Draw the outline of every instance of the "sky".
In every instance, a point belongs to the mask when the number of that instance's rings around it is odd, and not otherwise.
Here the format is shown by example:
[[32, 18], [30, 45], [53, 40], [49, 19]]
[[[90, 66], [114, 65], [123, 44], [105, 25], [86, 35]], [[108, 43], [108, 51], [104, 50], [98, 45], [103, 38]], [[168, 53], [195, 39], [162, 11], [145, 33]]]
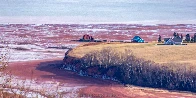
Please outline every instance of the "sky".
[[196, 0], [0, 0], [0, 23], [42, 23], [40, 24], [49, 23], [88, 23], [196, 23]]

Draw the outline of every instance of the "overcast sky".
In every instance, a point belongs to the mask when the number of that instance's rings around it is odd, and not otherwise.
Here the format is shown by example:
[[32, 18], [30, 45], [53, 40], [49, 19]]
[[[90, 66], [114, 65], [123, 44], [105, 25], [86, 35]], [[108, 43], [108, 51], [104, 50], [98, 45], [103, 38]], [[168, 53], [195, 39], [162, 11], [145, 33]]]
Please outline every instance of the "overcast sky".
[[101, 23], [105, 22], [124, 23], [128, 23], [137, 22], [141, 23], [148, 22], [175, 22], [190, 23], [188, 22], [194, 23], [196, 18], [196, 0], [0, 0], [0, 23], [90, 23]]

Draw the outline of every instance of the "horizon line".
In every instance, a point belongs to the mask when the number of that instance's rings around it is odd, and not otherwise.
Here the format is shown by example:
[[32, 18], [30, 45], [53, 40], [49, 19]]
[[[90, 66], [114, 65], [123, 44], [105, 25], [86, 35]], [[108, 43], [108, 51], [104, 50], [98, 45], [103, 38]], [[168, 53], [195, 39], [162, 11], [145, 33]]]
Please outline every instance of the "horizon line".
[[31, 16], [25, 17], [21, 16], [17, 17], [10, 17], [0, 16], [0, 24], [196, 24], [196, 19], [189, 20], [183, 19], [185, 20], [132, 20], [116, 21], [112, 20], [98, 19], [93, 19], [95, 18], [88, 19], [80, 17], [71, 17], [73, 18], [67, 17], [55, 17], [45, 16], [39, 17]]

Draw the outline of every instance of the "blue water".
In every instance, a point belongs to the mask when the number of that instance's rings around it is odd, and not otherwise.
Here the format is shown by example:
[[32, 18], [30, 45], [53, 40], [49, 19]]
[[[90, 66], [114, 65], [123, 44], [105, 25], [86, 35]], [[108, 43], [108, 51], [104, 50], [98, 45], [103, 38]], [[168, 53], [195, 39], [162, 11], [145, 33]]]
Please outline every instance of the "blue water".
[[94, 22], [118, 22], [141, 21], [152, 21], [163, 20], [168, 21], [195, 20], [196, 18], [196, 0], [0, 0], [0, 17], [30, 17], [28, 16], [37, 17], [41, 17], [45, 16], [52, 17], [68, 17], [68, 19], [63, 18], [62, 20], [70, 22], [73, 16], [78, 21], [83, 18], [85, 19], [81, 21], [89, 22], [93, 21]]

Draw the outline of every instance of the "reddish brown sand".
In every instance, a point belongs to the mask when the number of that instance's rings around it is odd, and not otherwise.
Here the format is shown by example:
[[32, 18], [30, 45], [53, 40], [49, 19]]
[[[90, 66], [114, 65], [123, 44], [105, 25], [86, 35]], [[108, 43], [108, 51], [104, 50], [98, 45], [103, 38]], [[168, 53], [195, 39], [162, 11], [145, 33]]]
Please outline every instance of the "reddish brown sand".
[[133, 87], [125, 87], [119, 83], [107, 80], [97, 79], [89, 77], [84, 77], [80, 76], [73, 72], [69, 71], [61, 70], [56, 67], [57, 65], [58, 64], [62, 62], [62, 59], [54, 59], [52, 60], [40, 60], [32, 61], [20, 62], [16, 62], [10, 63], [6, 70], [3, 72], [10, 72], [12, 75], [20, 77], [23, 79], [31, 79], [31, 77], [36, 80], [39, 81], [57, 81], [61, 83], [65, 83], [70, 85], [71, 86], [87, 86], [84, 88], [80, 89], [79, 93], [79, 97], [83, 97], [108, 98], [180, 98], [178, 97], [187, 98], [196, 98], [196, 95], [190, 93], [170, 92], [166, 90], [159, 90], [146, 88], [131, 86]]

